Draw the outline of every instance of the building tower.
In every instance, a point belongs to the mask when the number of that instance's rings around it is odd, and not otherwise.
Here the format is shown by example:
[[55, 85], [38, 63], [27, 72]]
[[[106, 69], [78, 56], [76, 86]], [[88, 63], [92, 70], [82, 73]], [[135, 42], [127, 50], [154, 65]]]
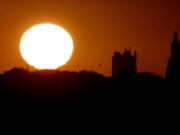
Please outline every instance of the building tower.
[[116, 76], [120, 74], [122, 72], [135, 72], [135, 73], [137, 72], [136, 59], [137, 58], [136, 51], [134, 51], [134, 55], [131, 54], [131, 50], [126, 50], [126, 48], [123, 54], [122, 54], [119, 52], [115, 52], [113, 57], [112, 60], [112, 76]]
[[168, 65], [167, 69], [166, 76], [168, 79], [177, 79], [180, 75], [180, 44], [178, 40], [178, 36], [177, 32], [174, 33], [174, 37], [171, 47], [171, 57], [169, 58]]

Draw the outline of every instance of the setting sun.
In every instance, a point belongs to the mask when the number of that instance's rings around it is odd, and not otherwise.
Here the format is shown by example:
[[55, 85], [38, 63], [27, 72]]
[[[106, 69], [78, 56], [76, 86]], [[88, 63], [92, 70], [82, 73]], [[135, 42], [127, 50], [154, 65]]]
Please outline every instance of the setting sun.
[[20, 49], [22, 55], [26, 62], [32, 66], [33, 66], [38, 69], [55, 69], [65, 64], [70, 58], [72, 54], [73, 50], [73, 42], [71, 36], [62, 28], [56, 25], [52, 24], [41, 24], [33, 27], [28, 30], [23, 36], [21, 40]]

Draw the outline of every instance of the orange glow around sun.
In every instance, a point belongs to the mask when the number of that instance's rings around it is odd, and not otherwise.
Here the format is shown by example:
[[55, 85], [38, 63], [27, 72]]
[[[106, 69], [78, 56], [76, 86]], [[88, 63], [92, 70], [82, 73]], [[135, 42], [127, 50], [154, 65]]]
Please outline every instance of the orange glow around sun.
[[33, 66], [38, 69], [55, 69], [65, 64], [70, 58], [72, 54], [73, 50], [73, 41], [70, 35], [62, 28], [56, 25], [52, 24], [41, 24], [33, 27], [28, 30], [23, 36], [21, 40], [20, 46], [20, 50], [23, 58], [24, 58], [26, 62], [32, 66]]

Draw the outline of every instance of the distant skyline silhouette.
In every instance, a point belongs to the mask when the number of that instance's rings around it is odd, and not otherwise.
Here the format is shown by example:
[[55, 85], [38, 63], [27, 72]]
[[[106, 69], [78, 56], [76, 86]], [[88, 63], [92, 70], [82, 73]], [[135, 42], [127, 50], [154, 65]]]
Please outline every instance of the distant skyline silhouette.
[[[117, 76], [124, 72], [136, 73], [138, 72], [137, 65], [137, 53], [135, 49], [133, 55], [132, 52], [130, 48], [128, 49], [124, 48], [124, 53], [115, 51], [113, 56], [112, 57], [112, 72], [111, 76]], [[166, 75], [165, 78], [173, 79], [177, 80], [179, 78], [180, 74], [180, 43], [178, 37], [178, 33], [176, 32], [174, 32], [174, 37], [171, 46], [171, 55], [167, 63]], [[37, 69], [34, 67], [33, 67], [28, 64], [27, 63], [26, 67], [22, 67], [18, 69], [24, 70], [28, 72], [41, 71], [41, 70], [42, 69]], [[50, 71], [58, 71], [58, 69], [54, 70], [49, 70]], [[19, 68], [14, 67], [13, 70], [15, 69], [15, 70]], [[88, 71], [92, 72], [90, 71], [94, 72], [96, 71], [90, 70]], [[103, 65], [99, 64], [99, 68], [100, 67]], [[89, 70], [85, 69], [83, 69], [87, 71]], [[7, 72], [9, 71], [5, 71], [5, 73]], [[104, 74], [100, 73], [98, 74], [102, 74], [102, 75]], [[43, 72], [44, 70], [44, 69], [42, 70]], [[153, 74], [155, 75], [156, 74], [152, 73]], [[48, 71], [48, 69], [46, 70]], [[81, 69], [80, 71], [82, 71]], [[30, 68], [31, 67], [31, 70]], [[150, 74], [150, 71], [149, 72]]]
[[[179, 107], [180, 57], [180, 38], [178, 34], [180, 31], [180, 0], [95, 0], [0, 0], [0, 105], [2, 116], [7, 121], [2, 125], [10, 125], [13, 120], [13, 126], [23, 122], [23, 125], [34, 123], [40, 125], [39, 121], [45, 124], [52, 123], [47, 120], [55, 120], [55, 123], [61, 123], [69, 126], [71, 122], [76, 123], [81, 123], [92, 129], [94, 123], [99, 125], [94, 128], [100, 129], [105, 125], [108, 127], [103, 129], [107, 134], [106, 130], [112, 127], [117, 129], [122, 133], [121, 129], [127, 132], [138, 133], [157, 133], [176, 134], [177, 121], [179, 117], [178, 105]], [[23, 35], [30, 27], [43, 23], [48, 23], [60, 26], [70, 34], [73, 40], [74, 48], [71, 58], [65, 65], [54, 70], [39, 70], [27, 64], [20, 54], [20, 43]], [[51, 47], [45, 54], [38, 64], [43, 61], [45, 63]], [[35, 61], [39, 54], [34, 57]], [[59, 49], [52, 49], [53, 52]], [[124, 125], [119, 128], [119, 124]], [[50, 42], [46, 41], [43, 45]], [[29, 39], [28, 43], [33, 40]], [[40, 48], [39, 52], [43, 53]], [[54, 44], [54, 36], [52, 36]], [[66, 119], [64, 123], [62, 119]]]

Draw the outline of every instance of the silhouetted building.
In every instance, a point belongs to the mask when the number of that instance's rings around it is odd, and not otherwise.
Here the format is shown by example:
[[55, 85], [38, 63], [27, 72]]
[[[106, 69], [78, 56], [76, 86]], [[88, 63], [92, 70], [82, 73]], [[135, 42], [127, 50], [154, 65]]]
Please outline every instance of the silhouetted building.
[[119, 52], [115, 52], [113, 57], [112, 60], [112, 76], [115, 76], [121, 73], [122, 72], [137, 72], [136, 61], [136, 51], [134, 51], [134, 55], [131, 54], [131, 50], [126, 50], [126, 48], [123, 54], [122, 54]]
[[166, 76], [167, 78], [171, 79], [179, 77], [180, 73], [180, 44], [178, 40], [178, 35], [176, 31], [174, 34], [174, 37], [171, 48], [171, 56], [168, 62], [168, 64]]

